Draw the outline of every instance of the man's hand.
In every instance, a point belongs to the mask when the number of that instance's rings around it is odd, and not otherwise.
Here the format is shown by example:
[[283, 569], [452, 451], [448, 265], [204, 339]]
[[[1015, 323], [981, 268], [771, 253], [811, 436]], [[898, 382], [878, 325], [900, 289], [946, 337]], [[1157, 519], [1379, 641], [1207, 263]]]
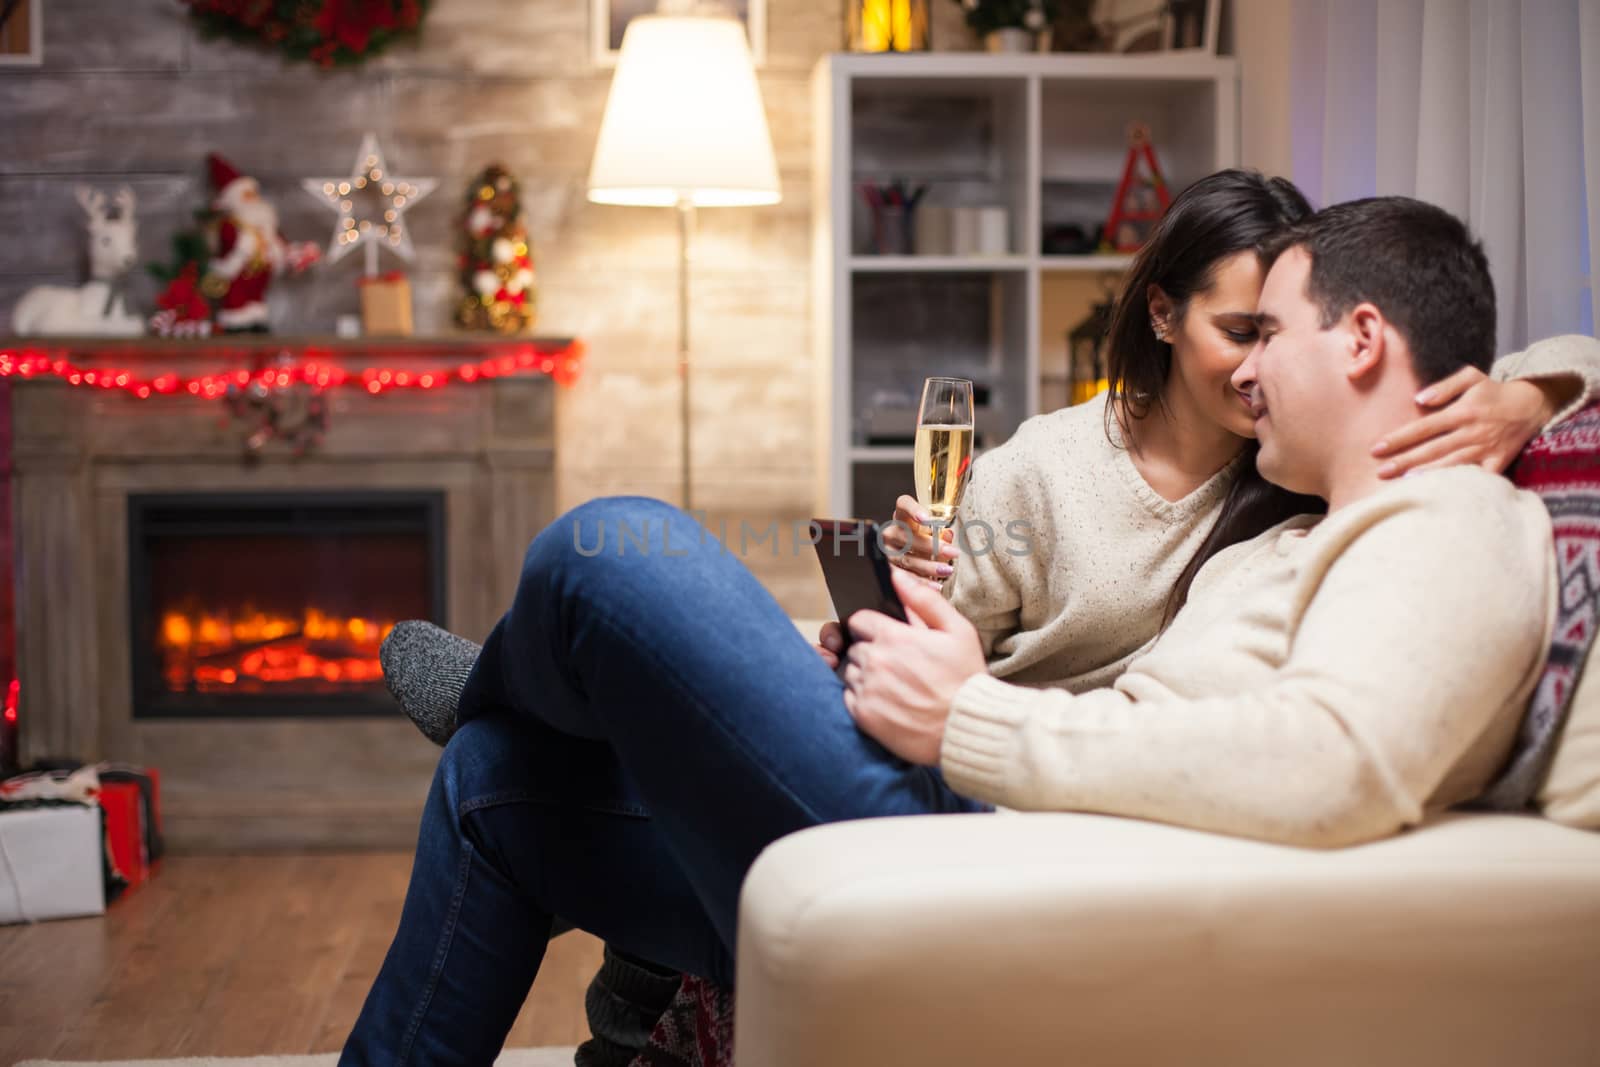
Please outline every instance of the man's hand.
[[906, 625], [875, 611], [856, 612], [846, 621], [855, 640], [846, 654], [845, 705], [859, 728], [899, 757], [917, 764], [937, 766], [951, 703], [957, 690], [970, 678], [987, 670], [977, 631], [933, 586], [902, 571], [893, 572], [894, 585], [911, 621]]
[[828, 621], [823, 624], [817, 641], [813, 646], [830, 669], [836, 669], [839, 662], [839, 653], [844, 644], [841, 627], [838, 622]]
[[1433, 411], [1406, 425], [1373, 446], [1373, 456], [1388, 460], [1377, 471], [1382, 478], [1395, 478], [1409, 472], [1473, 463], [1498, 474], [1506, 470], [1555, 413], [1562, 401], [1563, 384], [1526, 381], [1498, 382], [1469, 366], [1422, 391], [1416, 399], [1419, 409]]

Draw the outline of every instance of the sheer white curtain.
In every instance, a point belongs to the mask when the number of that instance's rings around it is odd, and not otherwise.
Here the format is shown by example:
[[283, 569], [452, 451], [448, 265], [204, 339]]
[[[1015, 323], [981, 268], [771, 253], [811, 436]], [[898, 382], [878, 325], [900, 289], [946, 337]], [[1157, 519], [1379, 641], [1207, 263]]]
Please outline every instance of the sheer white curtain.
[[1510, 351], [1533, 339], [1566, 332], [1595, 333], [1600, 297], [1600, 0], [1294, 0], [1291, 77], [1292, 176], [1316, 205], [1371, 195], [1403, 194], [1435, 202], [1467, 220], [1485, 241], [1499, 297], [1499, 351]]

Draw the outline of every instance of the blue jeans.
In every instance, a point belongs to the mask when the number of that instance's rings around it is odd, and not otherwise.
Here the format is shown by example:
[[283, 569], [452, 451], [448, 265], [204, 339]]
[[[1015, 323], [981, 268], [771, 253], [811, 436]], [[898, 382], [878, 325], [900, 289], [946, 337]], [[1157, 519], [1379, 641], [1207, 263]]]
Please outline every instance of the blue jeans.
[[423, 816], [414, 868], [398, 932], [341, 1057], [341, 1064], [489, 1065], [499, 1050], [539, 969], [555, 914], [626, 952], [731, 986], [738, 894], [745, 873], [763, 848], [789, 833], [818, 824], [866, 817], [993, 810], [952, 792], [934, 769], [908, 764], [856, 729], [843, 704], [841, 683], [750, 572], [684, 511], [645, 498], [607, 498], [575, 508], [533, 540], [512, 605], [487, 641], [460, 702], [461, 727], [443, 751]]

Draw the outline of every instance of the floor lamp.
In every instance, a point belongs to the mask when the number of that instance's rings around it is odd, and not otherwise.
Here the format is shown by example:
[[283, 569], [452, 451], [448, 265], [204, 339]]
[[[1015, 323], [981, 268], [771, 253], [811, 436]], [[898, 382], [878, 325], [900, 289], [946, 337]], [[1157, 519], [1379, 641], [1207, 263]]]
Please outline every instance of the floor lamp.
[[631, 19], [625, 32], [600, 131], [588, 183], [588, 199], [604, 204], [676, 208], [679, 234], [679, 338], [682, 505], [687, 511], [692, 505], [690, 465], [689, 288], [690, 241], [697, 208], [771, 205], [780, 201], [780, 188], [770, 134], [743, 24], [729, 16], [649, 15]]

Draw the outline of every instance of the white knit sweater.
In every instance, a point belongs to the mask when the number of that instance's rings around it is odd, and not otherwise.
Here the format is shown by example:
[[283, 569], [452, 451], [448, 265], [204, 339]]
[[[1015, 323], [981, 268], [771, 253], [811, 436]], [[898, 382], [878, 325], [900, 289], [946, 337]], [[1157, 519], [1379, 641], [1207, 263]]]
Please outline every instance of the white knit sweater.
[[[1109, 685], [1155, 636], [1175, 582], [1211, 528], [1242, 459], [1236, 459], [1183, 500], [1169, 503], [1145, 483], [1111, 419], [1109, 440], [1103, 404], [1073, 406], [1027, 420], [1007, 443], [979, 458], [960, 509], [965, 551], [943, 589], [949, 601], [978, 628], [992, 675], [1021, 684], [1061, 687], [1076, 692]], [[988, 542], [984, 526], [996, 532]]]
[[[1081, 692], [1111, 684], [1156, 635], [1174, 584], [1213, 525], [1238, 467], [1234, 461], [1181, 501], [1167, 502], [1149, 487], [1123, 447], [1113, 419], [1108, 441], [1103, 404], [1083, 404], [1028, 419], [1005, 444], [979, 457], [960, 511], [963, 522], [984, 524], [966, 538], [975, 550], [964, 554], [944, 586], [945, 596], [979, 629], [992, 676], [1021, 684]], [[1582, 384], [1580, 395], [1551, 421], [1559, 421], [1600, 395], [1600, 340], [1571, 335], [1544, 340], [1496, 362], [1492, 372], [1497, 379], [1569, 378]]]
[[1200, 570], [1185, 607], [1167, 631], [1111, 687], [1082, 694], [1012, 685], [984, 673], [957, 691], [940, 760], [947, 782], [961, 794], [1022, 810], [1082, 810], [1140, 817], [1242, 836], [1328, 847], [1382, 836], [1478, 793], [1505, 757], [1547, 650], [1554, 615], [1555, 573], [1549, 518], [1539, 498], [1478, 467], [1460, 467], [1402, 479], [1318, 522], [1304, 516], [1218, 554]]
[[[1230, 464], [1184, 500], [1169, 503], [1150, 490], [1117, 439], [1114, 420], [1109, 441], [1101, 405], [1085, 405], [1030, 419], [1007, 444], [985, 455], [978, 463], [961, 513], [967, 521], [981, 520], [996, 533], [988, 550], [965, 554], [945, 588], [948, 598], [979, 628], [993, 679], [1078, 693], [1110, 685], [1154, 639], [1173, 584], [1215, 520], [1238, 463]], [[1495, 364], [1496, 378], [1577, 376], [1584, 384], [1580, 397], [1556, 416], [1559, 420], [1600, 393], [1600, 343], [1591, 338], [1565, 337], [1545, 341]], [[977, 795], [1013, 807], [1076, 806], [1041, 803], [1026, 789], [1018, 796], [963, 764], [960, 741], [946, 741], [947, 773]], [[952, 736], [959, 739], [962, 716], [982, 718], [983, 711], [1020, 706], [1014, 688], [976, 679], [955, 709]]]

